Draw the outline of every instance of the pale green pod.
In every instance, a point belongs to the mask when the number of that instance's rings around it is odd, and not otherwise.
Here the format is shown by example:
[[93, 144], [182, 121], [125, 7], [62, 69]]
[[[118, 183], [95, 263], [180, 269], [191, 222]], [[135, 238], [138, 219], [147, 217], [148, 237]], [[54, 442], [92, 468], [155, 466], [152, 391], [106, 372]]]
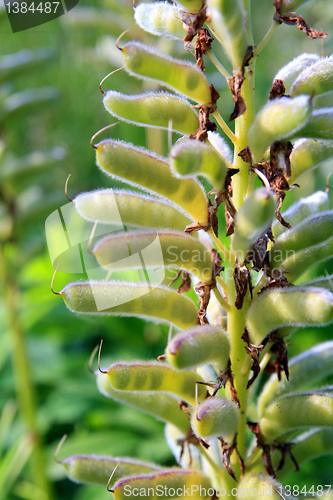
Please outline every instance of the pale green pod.
[[183, 39], [186, 33], [184, 26], [180, 18], [177, 7], [166, 2], [155, 2], [153, 3], [141, 3], [135, 7], [134, 17], [137, 24], [145, 31], [158, 36], [164, 36], [179, 39]]
[[172, 172], [169, 164], [165, 159], [158, 156], [151, 152], [120, 141], [106, 140], [96, 145], [96, 156], [98, 166], [105, 172], [124, 180], [134, 186], [147, 189], [153, 193], [157, 193], [167, 198], [175, 203], [192, 216], [194, 220], [199, 222], [208, 223], [207, 204], [206, 196], [202, 187], [195, 179], [181, 179], [176, 177]]
[[232, 240], [232, 249], [236, 254], [239, 265], [243, 264], [248, 252], [255, 241], [260, 237], [263, 232], [270, 224], [274, 216], [276, 205], [276, 201], [273, 195], [273, 193], [264, 188], [260, 188], [255, 190], [238, 211], [235, 220], [235, 228]]
[[134, 497], [139, 493], [147, 500], [158, 500], [156, 499], [167, 500], [189, 498], [194, 500], [207, 499], [211, 497], [214, 493], [210, 480], [203, 472], [194, 470], [174, 469], [166, 471], [148, 474], [130, 478], [125, 478], [120, 480], [114, 485], [113, 492], [113, 496], [115, 500], [125, 500], [129, 498]]
[[[246, 316], [246, 324], [251, 342], [256, 345], [259, 345], [268, 333], [278, 328], [284, 327], [295, 326], [301, 327], [308, 326], [323, 326], [333, 322], [333, 294], [326, 290], [318, 288], [285, 287], [280, 289], [275, 289], [266, 291], [255, 298], [252, 302]], [[281, 329], [278, 334], [283, 336], [285, 329]]]
[[93, 314], [123, 316], [134, 316], [147, 319], [155, 318], [160, 321], [171, 323], [181, 329], [190, 328], [198, 323], [197, 314], [197, 310], [194, 302], [185, 296], [179, 294], [175, 291], [166, 287], [152, 287], [149, 283], [143, 284], [109, 281], [111, 282], [80, 282], [67, 284], [60, 293], [67, 307], [74, 312], [84, 314]]
[[286, 65], [281, 68], [275, 76], [273, 80], [282, 80], [285, 86], [287, 93], [290, 88], [293, 82], [302, 71], [311, 66], [315, 63], [320, 60], [320, 55], [313, 53], [303, 53], [295, 58]]
[[215, 363], [221, 371], [226, 370], [229, 360], [230, 344], [227, 332], [220, 326], [205, 325], [197, 327], [176, 335], [167, 345], [166, 354], [169, 364], [178, 369], [188, 369], [208, 363]]
[[[170, 267], [180, 269], [184, 269], [198, 277], [202, 281], [208, 283], [212, 282], [213, 263], [210, 251], [198, 240], [184, 233], [166, 232], [134, 232], [133, 233], [123, 232], [109, 235], [96, 243], [93, 252], [99, 264], [106, 269], [119, 270], [130, 269], [142, 269], [142, 259], [146, 268], [151, 268]], [[138, 253], [142, 256], [136, 259], [130, 257], [134, 256]]]
[[236, 500], [244, 500], [244, 498], [252, 498], [256, 500], [259, 499], [265, 498], [265, 499], [269, 498], [272, 500], [281, 500], [281, 495], [277, 493], [277, 489], [280, 485], [277, 480], [269, 476], [264, 474], [260, 474], [246, 473], [241, 479], [236, 488], [237, 492]]
[[176, 426], [185, 436], [189, 432], [190, 426], [189, 416], [179, 408], [178, 401], [180, 400], [168, 393], [150, 392], [140, 392], [118, 391], [113, 388], [110, 383], [108, 373], [96, 372], [96, 381], [98, 389], [103, 395], [120, 403], [125, 404], [150, 415], [163, 422], [169, 422]]
[[333, 400], [332, 393], [321, 391], [286, 395], [267, 407], [263, 415], [259, 421], [260, 430], [266, 442], [270, 442], [282, 437], [285, 434], [293, 431], [310, 428], [328, 428], [333, 427]]
[[217, 154], [213, 148], [199, 141], [189, 139], [179, 142], [171, 149], [170, 156], [170, 164], [176, 174], [180, 175], [182, 177], [191, 177], [194, 175], [203, 175], [208, 178], [216, 189], [221, 190], [224, 188], [224, 182], [229, 166], [222, 158], [221, 156]]
[[314, 109], [310, 115], [306, 123], [296, 131], [291, 131], [288, 139], [293, 140], [296, 138], [305, 138], [327, 140], [333, 140], [333, 107], [329, 108]]
[[117, 118], [130, 123], [140, 126], [147, 126], [174, 131], [184, 135], [195, 134], [198, 128], [198, 118], [196, 113], [188, 101], [183, 98], [164, 92], [153, 92], [131, 96], [114, 91], [109, 91], [104, 94], [103, 102], [107, 111]]
[[198, 384], [196, 382], [203, 382], [202, 378], [195, 371], [179, 371], [165, 364], [157, 362], [141, 362], [137, 361], [128, 363], [124, 362], [117, 362], [110, 366], [107, 370], [109, 381], [112, 387], [119, 391], [135, 391], [139, 392], [148, 391], [169, 392], [178, 396], [192, 405], [196, 405], [196, 400], [201, 401], [206, 398], [207, 391], [204, 385]]
[[[324, 191], [317, 191], [309, 196], [300, 200], [289, 207], [286, 211], [282, 213], [284, 219], [293, 227], [300, 223], [305, 219], [318, 213], [329, 209], [329, 195]], [[288, 229], [282, 225], [278, 220], [273, 222], [272, 227], [273, 235], [275, 239], [278, 237]]]
[[210, 15], [207, 24], [222, 46], [234, 69], [241, 69], [248, 46], [246, 29], [245, 24], [245, 14], [243, 10], [242, 3], [238, 0], [207, 0]]
[[332, 275], [328, 275], [323, 277], [317, 278], [309, 282], [307, 282], [302, 286], [307, 286], [323, 288], [333, 292], [333, 273]]
[[208, 134], [208, 141], [214, 148], [222, 158], [222, 159], [226, 164], [230, 164], [230, 167], [232, 167], [233, 159], [233, 154], [231, 149], [229, 145], [225, 139], [217, 132], [208, 131], [207, 136]]
[[303, 388], [310, 384], [312, 385], [318, 381], [333, 373], [333, 341], [329, 341], [317, 345], [295, 357], [290, 360], [289, 365], [289, 381], [285, 378], [279, 381], [277, 375], [273, 374], [263, 388], [258, 401], [258, 407], [259, 415], [262, 415], [266, 407], [278, 398], [287, 394]]
[[283, 97], [268, 102], [259, 112], [256, 116], [253, 124], [248, 133], [249, 144], [254, 162], [256, 163], [261, 161], [267, 149], [274, 141], [278, 141], [286, 138], [292, 135], [297, 131], [302, 128], [309, 118], [311, 113], [311, 97], [302, 95], [294, 98]]
[[333, 56], [329, 57], [323, 58], [316, 63], [306, 69], [300, 74], [292, 85], [290, 93], [292, 97], [303, 94], [316, 95], [324, 94], [333, 90]]
[[76, 209], [80, 216], [89, 221], [93, 222], [97, 221], [102, 224], [109, 224], [117, 226], [121, 229], [124, 225], [129, 226], [148, 227], [156, 229], [160, 229], [167, 228], [182, 231], [192, 221], [187, 216], [169, 204], [159, 200], [130, 191], [106, 189], [79, 194], [73, 201]]
[[112, 480], [110, 487], [121, 478], [161, 470], [162, 468], [155, 464], [127, 458], [120, 458], [107, 456], [89, 455], [72, 455], [60, 462], [65, 469], [67, 475], [72, 481], [85, 484], [94, 484], [102, 486], [106, 486], [111, 475], [113, 472]]
[[211, 102], [211, 91], [203, 72], [195, 65], [189, 62], [173, 58], [153, 48], [138, 42], [131, 41], [126, 43], [122, 48], [122, 53], [125, 67], [130, 74], [139, 77], [157, 82], [203, 105]]
[[191, 425], [194, 432], [199, 438], [206, 439], [221, 437], [227, 441], [232, 442], [238, 427], [239, 417], [239, 409], [233, 401], [220, 397], [216, 397], [205, 400], [197, 406], [191, 417]]
[[289, 13], [290, 12], [294, 12], [298, 9], [309, 0], [283, 0], [281, 5], [280, 10], [281, 14]]
[[182, 7], [186, 9], [186, 10], [190, 12], [197, 13], [202, 7], [204, 3], [204, 0], [183, 0], [180, 2], [176, 1], [177, 4], [182, 8]]
[[291, 176], [289, 179], [289, 184], [291, 185], [295, 183], [305, 174], [313, 169], [318, 167], [322, 162], [333, 156], [333, 143], [326, 141], [307, 139], [300, 139], [295, 142], [293, 150], [290, 156], [291, 170]]

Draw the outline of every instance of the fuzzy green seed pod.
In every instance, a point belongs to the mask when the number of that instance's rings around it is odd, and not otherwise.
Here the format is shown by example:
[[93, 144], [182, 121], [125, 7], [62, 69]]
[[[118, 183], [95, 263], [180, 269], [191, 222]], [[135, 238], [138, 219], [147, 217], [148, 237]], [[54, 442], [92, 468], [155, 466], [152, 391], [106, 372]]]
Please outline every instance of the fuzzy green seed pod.
[[317, 288], [285, 287], [285, 288], [270, 290], [263, 293], [256, 297], [251, 304], [246, 317], [246, 326], [249, 333], [250, 340], [254, 345], [259, 345], [268, 333], [280, 327], [279, 335], [284, 336], [284, 331], [283, 327], [296, 326], [300, 327], [309, 326], [323, 326], [333, 322], [333, 294], [324, 289]]
[[188, 217], [173, 206], [162, 201], [130, 191], [105, 189], [80, 194], [73, 200], [76, 210], [80, 216], [89, 221], [93, 222], [97, 221], [102, 224], [107, 224], [118, 226], [120, 230], [124, 225], [133, 227], [148, 227], [156, 229], [170, 228], [171, 229], [182, 231], [192, 221]]
[[[318, 191], [307, 197], [301, 199], [295, 203], [287, 210], [282, 214], [285, 220], [293, 227], [300, 223], [308, 217], [315, 215], [329, 208], [329, 195], [324, 191]], [[272, 229], [274, 238], [278, 238], [283, 233], [287, 230], [277, 219], [272, 225]]]
[[107, 111], [117, 118], [130, 123], [140, 126], [147, 126], [169, 130], [187, 135], [194, 134], [198, 128], [198, 118], [196, 113], [187, 100], [166, 92], [148, 93], [130, 96], [114, 91], [107, 91], [103, 99], [103, 102]]
[[258, 113], [250, 130], [248, 135], [250, 148], [252, 153], [253, 161], [256, 163], [261, 161], [269, 145], [276, 141], [284, 139], [292, 135], [297, 131], [302, 128], [309, 118], [311, 111], [311, 97], [302, 95], [294, 98], [283, 97], [268, 102]]
[[277, 489], [280, 485], [276, 480], [269, 476], [262, 474], [256, 474], [246, 473], [242, 478], [238, 484], [236, 489], [237, 491], [237, 500], [244, 500], [244, 498], [252, 498], [256, 500], [264, 498], [267, 499], [268, 497], [272, 500], [281, 500], [281, 495], [277, 493]]
[[204, 386], [196, 383], [204, 381], [195, 371], [178, 371], [171, 367], [158, 362], [141, 362], [137, 361], [128, 363], [124, 362], [118, 362], [110, 366], [107, 370], [109, 381], [112, 387], [119, 391], [150, 391], [169, 392], [174, 394], [192, 405], [196, 405], [196, 396], [199, 402], [205, 399], [207, 391]]
[[105, 140], [96, 145], [96, 157], [98, 166], [106, 173], [121, 179], [125, 179], [127, 182], [136, 187], [145, 188], [153, 193], [157, 193], [167, 198], [178, 205], [191, 215], [195, 221], [203, 223], [208, 223], [207, 216], [207, 203], [206, 196], [202, 187], [195, 179], [179, 179], [173, 174], [167, 161], [151, 152], [124, 142], [109, 140]]
[[291, 168], [291, 176], [289, 180], [289, 185], [296, 183], [300, 177], [313, 169], [318, 167], [322, 162], [333, 156], [333, 143], [326, 141], [308, 139], [300, 139], [295, 142], [293, 150], [290, 156]]
[[273, 80], [282, 80], [284, 84], [287, 92], [289, 90], [293, 82], [303, 70], [304, 70], [320, 60], [320, 55], [313, 53], [303, 53], [295, 58], [286, 65], [281, 68], [275, 76]]
[[200, 471], [179, 469], [171, 469], [167, 471], [148, 474], [130, 478], [125, 478], [120, 480], [114, 485], [113, 494], [115, 500], [125, 500], [129, 497], [135, 496], [138, 492], [148, 500], [154, 500], [158, 498], [165, 500], [179, 499], [188, 497], [194, 500], [207, 499], [214, 493], [209, 478]]
[[324, 288], [330, 291], [333, 291], [333, 275], [326, 275], [328, 276], [317, 278], [303, 285], [308, 286], [315, 287]]
[[333, 341], [329, 341], [315, 346], [290, 360], [289, 365], [289, 381], [286, 379], [279, 381], [276, 374], [272, 375], [262, 390], [258, 403], [258, 407], [259, 415], [262, 415], [266, 407], [278, 398], [287, 394], [301, 389], [311, 381], [311, 384], [315, 384], [318, 380], [323, 379], [327, 376], [333, 373]]
[[72, 481], [85, 484], [95, 484], [101, 486], [106, 486], [111, 475], [114, 472], [110, 486], [123, 477], [127, 477], [139, 474], [149, 473], [163, 469], [155, 464], [127, 458], [120, 458], [107, 456], [87, 455], [72, 455], [60, 462], [65, 469], [67, 475]]
[[222, 138], [220, 134], [216, 132], [208, 131], [208, 141], [210, 144], [218, 153], [221, 157], [224, 162], [231, 167], [233, 162], [233, 154], [231, 149], [229, 145], [226, 140]]
[[228, 58], [232, 64], [234, 69], [241, 70], [248, 45], [245, 24], [245, 14], [241, 2], [238, 0], [228, 1], [230, 0], [207, 0], [210, 16], [207, 23], [214, 35], [221, 44], [225, 51]]
[[183, 177], [190, 177], [194, 175], [203, 175], [208, 178], [216, 189], [221, 190], [223, 189], [225, 179], [229, 166], [215, 151], [213, 148], [199, 141], [189, 139], [187, 140], [181, 141], [174, 146], [170, 153], [170, 165], [177, 174]]
[[309, 428], [333, 427], [333, 421], [332, 417], [333, 407], [333, 398], [332, 393], [323, 391], [314, 391], [306, 393], [286, 395], [268, 406], [259, 422], [261, 432], [265, 440], [270, 442], [292, 431]]
[[198, 67], [191, 63], [169, 57], [153, 48], [138, 42], [131, 42], [125, 44], [122, 48], [122, 53], [125, 67], [130, 74], [142, 78], [155, 81], [195, 101], [200, 104], [207, 104], [211, 102], [211, 92], [208, 83], [204, 74]]
[[324, 94], [333, 90], [333, 57], [322, 58], [319, 61], [303, 71], [297, 78], [293, 84], [290, 93], [292, 97], [304, 94], [313, 95], [311, 94], [319, 95]]
[[110, 383], [108, 373], [96, 372], [96, 381], [98, 389], [103, 395], [120, 403], [128, 405], [152, 416], [159, 420], [172, 423], [176, 427], [185, 435], [186, 435], [190, 428], [189, 416], [184, 412], [180, 410], [178, 403], [179, 399], [172, 395], [167, 393], [151, 392], [144, 392], [118, 391], [113, 388]]
[[255, 190], [253, 194], [248, 198], [236, 214], [235, 225], [235, 229], [232, 241], [232, 250], [236, 253], [239, 265], [242, 265], [252, 245], [260, 236], [263, 232], [270, 224], [274, 216], [276, 206], [276, 202], [272, 192], [268, 192], [266, 188], [260, 188]]
[[137, 24], [145, 31], [158, 36], [164, 36], [179, 39], [183, 39], [186, 33], [182, 22], [179, 16], [177, 7], [166, 2], [155, 2], [153, 3], [140, 3], [135, 9], [134, 17]]
[[196, 408], [192, 415], [191, 421], [191, 425], [194, 432], [199, 438], [205, 439], [209, 439], [217, 437], [221, 437], [226, 440], [231, 442], [237, 430], [239, 418], [239, 410], [234, 402], [225, 398], [215, 397], [216, 398], [207, 399]]
[[[119, 270], [130, 269], [142, 269], [142, 258], [146, 268], [170, 267], [180, 269], [185, 269], [199, 278], [201, 281], [210, 283], [212, 280], [213, 263], [211, 253], [199, 240], [195, 239], [190, 236], [183, 233], [165, 232], [134, 232], [133, 233], [123, 232], [108, 236], [97, 243], [94, 248], [93, 252], [99, 264], [106, 269]], [[140, 256], [135, 257], [136, 255], [140, 251]], [[129, 260], [130, 256], [135, 258]]]
[[68, 284], [60, 293], [67, 307], [72, 311], [77, 313], [86, 314], [114, 315], [119, 316], [134, 316], [144, 318], [155, 318], [163, 322], [167, 322], [173, 324], [179, 328], [184, 329], [197, 324], [197, 310], [193, 301], [183, 295], [165, 287], [152, 287], [147, 284], [141, 284], [121, 282], [81, 282]]
[[204, 3], [204, 0], [181, 0], [180, 2], [176, 1], [176, 2], [181, 8], [185, 8], [188, 11], [193, 13], [197, 13], [202, 7]]
[[296, 138], [305, 138], [327, 140], [333, 140], [333, 107], [325, 108], [313, 110], [306, 123], [301, 127], [297, 130], [290, 133], [288, 139], [293, 140]]
[[196, 367], [208, 363], [213, 363], [217, 365], [220, 370], [225, 370], [228, 364], [230, 349], [230, 342], [226, 331], [220, 326], [205, 325], [197, 327], [176, 335], [169, 343], [166, 350], [167, 360], [174, 368], [181, 369], [187, 369]]
[[294, 12], [298, 9], [305, 3], [309, 0], [283, 0], [281, 4], [280, 9], [281, 14], [289, 13], [290, 12]]

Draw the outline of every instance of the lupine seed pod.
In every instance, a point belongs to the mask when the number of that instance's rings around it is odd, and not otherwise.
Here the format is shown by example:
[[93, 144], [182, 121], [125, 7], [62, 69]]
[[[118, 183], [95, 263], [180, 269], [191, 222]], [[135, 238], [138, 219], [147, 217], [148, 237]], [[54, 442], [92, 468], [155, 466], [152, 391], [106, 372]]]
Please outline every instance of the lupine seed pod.
[[85, 484], [94, 484], [102, 486], [106, 486], [111, 475], [113, 473], [111, 486], [121, 478], [161, 470], [162, 468], [155, 464], [127, 458], [120, 458], [107, 456], [87, 455], [72, 455], [60, 462], [65, 469], [67, 475], [72, 481]]
[[110, 384], [108, 373], [96, 372], [96, 381], [98, 389], [103, 395], [120, 403], [128, 405], [152, 416], [159, 420], [172, 423], [186, 436], [190, 428], [189, 416], [184, 412], [180, 410], [178, 403], [179, 399], [168, 393], [144, 392], [116, 391]]
[[307, 326], [323, 326], [333, 322], [333, 294], [326, 290], [318, 288], [284, 287], [285, 288], [269, 290], [256, 297], [252, 302], [247, 313], [246, 320], [246, 324], [251, 342], [256, 345], [259, 345], [268, 333], [280, 327], [279, 333], [282, 337], [285, 330], [281, 327], [296, 326], [302, 327]]
[[298, 130], [302, 128], [309, 118], [311, 113], [311, 97], [302, 95], [294, 98], [284, 97], [270, 101], [257, 114], [253, 124], [248, 133], [249, 143], [254, 163], [261, 161], [269, 145], [276, 141], [281, 140], [295, 134]]
[[288, 12], [294, 12], [298, 9], [305, 3], [309, 0], [283, 0], [281, 4], [280, 9], [281, 14], [284, 14]]
[[203, 5], [205, 0], [182, 0], [179, 2], [177, 1], [176, 3], [182, 8], [184, 8], [190, 12], [196, 13], [201, 9]]
[[211, 485], [209, 478], [200, 471], [179, 469], [171, 469], [167, 471], [148, 474], [119, 480], [113, 487], [113, 495], [115, 500], [126, 500], [129, 496], [134, 496], [138, 492], [148, 500], [154, 500], [157, 498], [164, 500], [179, 499], [188, 497], [194, 500], [206, 499], [213, 495], [214, 491]]
[[182, 231], [192, 221], [173, 206], [162, 201], [130, 191], [105, 189], [80, 194], [74, 200], [75, 208], [81, 217], [89, 221], [95, 222], [96, 221], [103, 224], [119, 225], [120, 230], [124, 225], [129, 226], [150, 227], [156, 229], [168, 228]]
[[173, 324], [179, 328], [184, 329], [197, 324], [197, 310], [193, 301], [186, 297], [168, 288], [160, 287], [153, 287], [148, 284], [142, 284], [122, 282], [80, 282], [67, 284], [60, 293], [67, 307], [72, 311], [77, 313], [86, 314], [114, 315], [119, 316], [134, 316], [144, 318], [155, 318], [159, 320]]
[[262, 390], [259, 398], [258, 405], [259, 415], [262, 415], [266, 407], [278, 398], [292, 392], [295, 392], [301, 389], [311, 381], [311, 384], [315, 384], [318, 380], [323, 379], [327, 376], [333, 373], [333, 341], [329, 341], [315, 346], [290, 360], [289, 365], [289, 381], [285, 378], [279, 381], [276, 374], [272, 375]]
[[186, 99], [164, 92], [139, 94], [131, 96], [114, 91], [107, 91], [103, 100], [105, 107], [109, 113], [121, 120], [140, 126], [148, 126], [170, 130], [186, 135], [195, 134], [198, 127], [198, 119], [197, 114]]
[[179, 39], [183, 39], [186, 33], [184, 26], [179, 16], [177, 7], [166, 2], [145, 3], [140, 3], [135, 9], [134, 17], [137, 24], [145, 31], [158, 36], [164, 36]]
[[196, 407], [191, 418], [191, 425], [194, 432], [199, 438], [206, 439], [210, 439], [216, 437], [221, 437], [227, 441], [232, 442], [238, 426], [239, 416], [239, 409], [233, 401], [220, 397], [214, 397], [206, 400]]
[[225, 370], [228, 364], [230, 349], [230, 342], [226, 331], [220, 326], [205, 325], [197, 327], [176, 335], [169, 343], [166, 350], [167, 360], [174, 368], [181, 369], [187, 369], [196, 367], [208, 363], [213, 363], [217, 365], [220, 370]]
[[237, 491], [237, 500], [244, 500], [244, 498], [248, 498], [259, 499], [263, 498], [267, 499], [268, 497], [273, 500], [281, 500], [281, 495], [277, 492], [277, 488], [282, 486], [276, 480], [271, 477], [267, 475], [261, 474], [256, 474], [246, 473], [242, 478], [238, 484], [236, 489]]
[[290, 156], [291, 170], [291, 176], [289, 179], [289, 184], [291, 185], [297, 182], [300, 177], [306, 173], [319, 166], [320, 163], [333, 156], [333, 143], [326, 141], [315, 140], [309, 139], [300, 139], [295, 142], [293, 150]]
[[[318, 191], [307, 197], [301, 198], [298, 202], [294, 203], [291, 207], [282, 214], [284, 219], [293, 227], [300, 223], [308, 217], [315, 215], [328, 209], [329, 207], [329, 195], [324, 191]], [[287, 230], [277, 219], [272, 225], [272, 229], [274, 238], [278, 238], [283, 233]]]
[[245, 25], [245, 15], [240, 0], [234, 0], [231, 2], [228, 0], [207, 0], [209, 12], [209, 19], [207, 23], [214, 35], [218, 40], [224, 49], [228, 58], [232, 64], [233, 68], [240, 70], [242, 67], [245, 55], [248, 47], [246, 30]]
[[289, 139], [302, 138], [318, 139], [327, 140], [333, 140], [333, 107], [328, 108], [315, 109], [310, 115], [306, 123], [302, 127], [295, 131], [290, 133]]
[[172, 149], [170, 153], [170, 164], [175, 173], [183, 177], [190, 177], [194, 175], [203, 175], [208, 178], [216, 189], [221, 190], [224, 188], [224, 182], [229, 166], [226, 162], [222, 160], [221, 156], [217, 154], [213, 148], [199, 141], [192, 140], [188, 139], [177, 143]]
[[328, 276], [317, 278], [303, 285], [307, 286], [323, 288], [333, 292], [333, 275], [326, 275]]
[[312, 65], [320, 60], [320, 55], [313, 53], [303, 53], [295, 58], [286, 65], [281, 68], [275, 76], [273, 80], [282, 80], [284, 84], [287, 91], [289, 90], [293, 82], [301, 72]]
[[122, 362], [118, 362], [113, 364], [106, 370], [108, 375], [111, 386], [118, 391], [136, 391], [141, 393], [142, 391], [161, 392], [171, 392], [192, 405], [196, 405], [196, 398], [200, 401], [205, 399], [208, 390], [202, 385], [196, 383], [202, 382], [202, 378], [195, 371], [178, 371], [171, 367], [158, 362]]
[[[108, 236], [97, 242], [93, 250], [93, 252], [99, 264], [106, 269], [119, 270], [130, 269], [142, 269], [142, 258], [147, 268], [170, 267], [180, 269], [184, 269], [198, 277], [200, 281], [211, 283], [212, 279], [213, 264], [211, 253], [199, 240], [195, 239], [190, 236], [183, 233], [167, 232], [151, 232], [132, 232], [134, 233], [123, 232]], [[130, 256], [134, 256], [140, 252], [140, 258], [128, 260]]]
[[333, 87], [333, 57], [322, 58], [319, 61], [303, 71], [297, 78], [293, 84], [290, 93], [292, 97], [303, 94], [316, 95], [320, 95], [332, 91]]
[[333, 421], [332, 417], [333, 407], [333, 397], [332, 393], [323, 391], [314, 391], [306, 393], [286, 395], [267, 407], [259, 422], [261, 432], [264, 438], [268, 442], [273, 441], [287, 433], [301, 429], [312, 428], [328, 428], [333, 427]]
[[98, 166], [105, 172], [121, 179], [137, 187], [143, 187], [152, 192], [164, 196], [178, 205], [191, 215], [196, 222], [207, 222], [207, 200], [203, 189], [199, 183], [193, 179], [179, 179], [173, 174], [167, 161], [151, 152], [143, 149], [135, 147], [131, 144], [118, 141], [106, 140], [96, 145], [96, 157]]
[[122, 48], [122, 53], [125, 67], [130, 74], [146, 79], [155, 81], [195, 101], [200, 104], [207, 104], [211, 102], [211, 92], [206, 78], [203, 73], [198, 67], [191, 63], [175, 59], [153, 48], [138, 42], [131, 41], [126, 43]]
[[233, 155], [230, 147], [226, 140], [222, 138], [220, 134], [216, 132], [208, 131], [208, 140], [209, 142], [215, 149], [222, 158], [223, 161], [231, 166], [233, 162]]
[[270, 224], [274, 216], [276, 207], [276, 203], [272, 192], [268, 192], [266, 188], [260, 188], [255, 190], [253, 194], [249, 197], [238, 211], [236, 215], [234, 235], [232, 241], [232, 249], [236, 254], [238, 259], [238, 263], [242, 265], [252, 245], [260, 236], [263, 232]]

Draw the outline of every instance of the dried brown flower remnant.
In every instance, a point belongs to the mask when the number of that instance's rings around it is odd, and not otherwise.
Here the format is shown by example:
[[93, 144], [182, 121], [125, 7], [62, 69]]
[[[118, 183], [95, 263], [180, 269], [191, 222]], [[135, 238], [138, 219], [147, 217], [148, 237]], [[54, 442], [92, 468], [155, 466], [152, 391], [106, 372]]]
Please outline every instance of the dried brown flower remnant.
[[231, 477], [236, 481], [237, 481], [237, 479], [231, 467], [230, 460], [232, 455], [235, 450], [237, 454], [240, 462], [241, 468], [241, 475], [243, 475], [245, 471], [245, 466], [244, 462], [237, 449], [237, 435], [235, 435], [233, 442], [230, 444], [226, 442], [221, 438], [219, 438], [220, 443], [221, 441], [222, 453], [222, 458], [223, 464], [225, 468]]
[[273, 19], [279, 23], [284, 23], [288, 25], [296, 25], [298, 29], [299, 29], [312, 39], [323, 38], [327, 37], [327, 33], [312, 29], [301, 16], [295, 13], [290, 12], [290, 13], [281, 14], [280, 10], [283, 2], [283, 0], [275, 0], [273, 4], [275, 8], [275, 12], [273, 18]]
[[269, 100], [273, 100], [281, 97], [284, 96], [286, 91], [285, 86], [283, 81], [279, 79], [275, 79], [273, 83], [269, 95]]
[[169, 286], [176, 282], [179, 277], [182, 276], [182, 280], [177, 292], [181, 294], [185, 292], [187, 292], [191, 290], [191, 277], [189, 273], [183, 270], [180, 270], [177, 274], [175, 278], [169, 283]]
[[214, 39], [212, 38], [207, 29], [200, 29], [200, 30], [197, 35], [195, 50], [195, 57], [197, 62], [196, 65], [204, 72], [205, 70], [203, 60], [203, 56], [205, 52], [211, 49], [211, 45]]
[[257, 446], [258, 448], [263, 450], [262, 453], [262, 457], [265, 469], [268, 474], [275, 478], [275, 472], [271, 460], [271, 449], [270, 445], [265, 443], [262, 434], [261, 435], [259, 424], [252, 422], [248, 422], [247, 424], [251, 432], [256, 436]]
[[207, 8], [204, 4], [201, 9], [197, 13], [193, 13], [185, 11], [180, 11], [180, 18], [184, 25], [184, 27], [187, 32], [187, 34], [184, 39], [184, 44], [186, 49], [187, 44], [192, 41], [192, 40], [202, 28], [205, 22], [206, 18], [206, 10]]

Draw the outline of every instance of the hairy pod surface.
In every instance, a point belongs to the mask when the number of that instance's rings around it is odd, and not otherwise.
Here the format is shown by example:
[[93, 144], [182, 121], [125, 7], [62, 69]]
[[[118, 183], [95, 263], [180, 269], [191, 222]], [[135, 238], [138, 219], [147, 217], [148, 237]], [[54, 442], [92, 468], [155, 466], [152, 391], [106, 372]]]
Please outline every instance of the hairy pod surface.
[[305, 286], [324, 288], [333, 292], [333, 275], [326, 275], [328, 276], [318, 278], [306, 283]]
[[320, 55], [313, 53], [303, 53], [295, 58], [286, 65], [281, 68], [275, 76], [273, 80], [282, 80], [284, 84], [287, 91], [289, 90], [291, 86], [294, 81], [302, 71], [311, 66], [320, 60]]
[[136, 76], [155, 81], [195, 101], [200, 104], [207, 104], [211, 102], [211, 92], [206, 79], [203, 73], [198, 67], [191, 63], [172, 58], [158, 51], [152, 47], [145, 45], [140, 42], [128, 42], [122, 48], [122, 53], [125, 66], [129, 73]]
[[178, 396], [192, 405], [196, 404], [196, 396], [199, 402], [205, 399], [207, 392], [206, 388], [202, 385], [196, 383], [204, 381], [195, 371], [178, 371], [171, 367], [157, 362], [117, 362], [110, 366], [107, 370], [110, 383], [113, 388], [120, 391], [149, 391], [170, 392]]
[[[323, 326], [333, 322], [333, 294], [326, 290], [318, 288], [285, 287], [283, 288], [266, 291], [255, 298], [252, 302], [246, 316], [246, 324], [251, 342], [256, 345], [260, 345], [265, 336], [270, 332], [278, 328], [292, 326]], [[284, 329], [280, 329], [278, 334], [284, 337]]]
[[205, 439], [209, 439], [217, 437], [221, 437], [226, 440], [232, 442], [235, 434], [237, 431], [239, 419], [239, 409], [233, 401], [220, 397], [216, 397], [205, 400], [197, 406], [191, 417], [191, 425], [194, 432], [199, 438]]
[[248, 133], [249, 145], [255, 163], [261, 161], [269, 145], [276, 141], [281, 140], [295, 134], [298, 130], [302, 128], [309, 118], [311, 111], [311, 97], [302, 95], [294, 98], [283, 97], [268, 102], [256, 116], [253, 124]]
[[231, 167], [233, 162], [233, 154], [231, 149], [229, 145], [225, 139], [222, 138], [220, 134], [216, 132], [208, 131], [208, 141], [214, 148], [218, 153], [221, 157], [223, 162], [227, 164], [227, 165]]
[[145, 31], [158, 36], [164, 36], [179, 39], [183, 39], [186, 33], [182, 22], [179, 16], [179, 10], [177, 7], [166, 2], [156, 2], [152, 3], [141, 3], [135, 7], [134, 17], [137, 24]]
[[246, 473], [239, 482], [237, 486], [237, 500], [244, 500], [245, 497], [248, 498], [260, 499], [269, 497], [273, 500], [281, 500], [281, 495], [277, 493], [276, 488], [280, 485], [276, 480], [271, 477], [267, 475], [261, 474], [256, 474]]
[[291, 176], [289, 180], [290, 185], [298, 181], [300, 177], [318, 166], [322, 162], [333, 156], [333, 143], [326, 141], [315, 140], [309, 139], [301, 139], [295, 142], [293, 150], [290, 156], [291, 170]]
[[307, 94], [312, 95], [312, 94], [319, 95], [324, 94], [333, 90], [333, 56], [329, 57], [323, 58], [302, 72], [297, 78], [293, 84], [290, 93], [292, 97], [303, 94]]
[[230, 341], [227, 333], [221, 326], [206, 325], [204, 326], [199, 326], [176, 335], [168, 344], [166, 352], [168, 362], [175, 368], [180, 369], [184, 369], [193, 368], [208, 363], [216, 364], [220, 370], [225, 370], [228, 364], [230, 349]]
[[173, 324], [179, 328], [184, 329], [197, 324], [197, 310], [195, 304], [188, 298], [170, 289], [162, 287], [153, 287], [148, 284], [141, 284], [122, 282], [92, 282], [81, 282], [68, 284], [60, 293], [66, 305], [71, 311], [82, 314], [92, 314], [126, 316], [135, 316], [143, 318], [155, 318], [159, 320]]
[[167, 161], [151, 152], [135, 147], [131, 144], [118, 141], [106, 140], [96, 145], [96, 157], [98, 166], [106, 173], [129, 182], [135, 186], [143, 187], [154, 193], [164, 196], [181, 207], [192, 216], [195, 221], [202, 222], [207, 222], [207, 202], [205, 194], [200, 184], [195, 179], [182, 179], [178, 178], [173, 174]]
[[174, 131], [186, 135], [195, 134], [198, 127], [198, 118], [196, 113], [187, 100], [177, 96], [165, 92], [140, 94], [132, 96], [113, 91], [106, 92], [103, 100], [104, 105], [108, 112], [117, 118], [130, 123], [140, 126], [147, 126]]
[[327, 107], [329, 108], [316, 109], [311, 113], [307, 122], [301, 127], [293, 132], [291, 131], [289, 138], [291, 139], [300, 138], [320, 139], [325, 140], [333, 140], [333, 108]]

